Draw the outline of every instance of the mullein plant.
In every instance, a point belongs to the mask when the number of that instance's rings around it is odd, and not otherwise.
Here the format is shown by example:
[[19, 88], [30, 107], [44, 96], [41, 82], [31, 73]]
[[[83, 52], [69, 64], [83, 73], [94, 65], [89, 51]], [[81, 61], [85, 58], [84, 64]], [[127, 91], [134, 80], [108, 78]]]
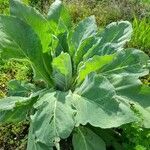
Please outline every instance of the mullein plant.
[[21, 82], [14, 81], [9, 84], [11, 88], [11, 95], [0, 100], [0, 123], [16, 123], [27, 119], [30, 123], [27, 150], [45, 150], [62, 149], [60, 141], [64, 139], [72, 139], [72, 146], [74, 150], [106, 150], [106, 142], [98, 130], [115, 128], [128, 123], [139, 121], [141, 118], [136, 114], [136, 110], [141, 114], [143, 127], [150, 128], [150, 87], [143, 85], [139, 78], [149, 73], [148, 65], [149, 57], [142, 51], [133, 48], [123, 49], [124, 45], [129, 41], [132, 33], [132, 25], [127, 21], [114, 22], [108, 25], [103, 31], [99, 31], [94, 16], [90, 16], [79, 22], [76, 27], [72, 27], [70, 16], [61, 1], [57, 0], [51, 5], [47, 16], [43, 15], [33, 8], [24, 4], [18, 0], [10, 0], [10, 16], [0, 15], [0, 55], [3, 60], [15, 59], [20, 60], [20, 59], [27, 60], [32, 66], [34, 73], [34, 80], [39, 80], [44, 82], [45, 86], [37, 89], [33, 84], [20, 84]]

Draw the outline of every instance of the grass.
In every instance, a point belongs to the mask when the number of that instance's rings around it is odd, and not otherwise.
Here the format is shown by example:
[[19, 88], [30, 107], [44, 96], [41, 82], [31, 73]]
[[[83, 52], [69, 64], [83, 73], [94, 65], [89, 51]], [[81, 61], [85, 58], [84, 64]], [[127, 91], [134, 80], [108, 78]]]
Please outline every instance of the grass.
[[29, 64], [30, 63], [17, 61], [13, 60], [7, 61], [6, 62], [1, 60], [0, 63], [1, 61], [0, 68], [0, 97], [4, 97], [7, 92], [7, 84], [10, 80], [14, 79], [18, 80], [31, 81], [32, 79], [32, 70]]
[[0, 149], [3, 150], [25, 150], [26, 148], [27, 140], [28, 126], [29, 128], [28, 122], [21, 122], [23, 123], [15, 124], [11, 124], [1, 125], [0, 128]]
[[150, 20], [146, 18], [140, 19], [139, 19], [135, 17], [134, 21], [133, 22], [133, 35], [129, 44], [130, 48], [131, 46], [144, 51], [150, 56]]
[[103, 0], [81, 0], [83, 1], [75, 0], [64, 0], [66, 6], [71, 13], [72, 14], [73, 22], [75, 23], [81, 20], [87, 16], [91, 15], [95, 15], [96, 17], [97, 22], [99, 26], [105, 26], [111, 22], [121, 20], [127, 20], [131, 21], [134, 19], [134, 15], [136, 15], [138, 19], [139, 18], [148, 17], [150, 13], [150, 5], [142, 3], [136, 0]]

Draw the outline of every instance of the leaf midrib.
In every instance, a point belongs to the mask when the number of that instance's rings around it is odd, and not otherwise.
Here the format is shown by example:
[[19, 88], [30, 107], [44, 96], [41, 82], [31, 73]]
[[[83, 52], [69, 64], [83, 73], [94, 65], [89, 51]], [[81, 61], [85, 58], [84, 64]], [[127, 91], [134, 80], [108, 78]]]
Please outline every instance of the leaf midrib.
[[34, 64], [34, 67], [38, 73], [42, 76], [44, 80], [46, 80], [49, 85], [51, 85], [51, 81], [50, 83], [49, 79], [47, 79], [47, 77], [43, 75], [39, 69], [38, 70], [36, 66], [26, 54], [20, 46], [15, 40], [13, 40], [11, 35], [10, 34], [9, 35], [7, 31], [7, 34], [11, 37], [11, 39], [18, 47], [25, 57], [29, 60], [30, 60], [31, 64]]
[[85, 150], [88, 150], [87, 145], [87, 143], [84, 135], [78, 126], [78, 130], [81, 135], [81, 136], [83, 139], [84, 144], [85, 146]]

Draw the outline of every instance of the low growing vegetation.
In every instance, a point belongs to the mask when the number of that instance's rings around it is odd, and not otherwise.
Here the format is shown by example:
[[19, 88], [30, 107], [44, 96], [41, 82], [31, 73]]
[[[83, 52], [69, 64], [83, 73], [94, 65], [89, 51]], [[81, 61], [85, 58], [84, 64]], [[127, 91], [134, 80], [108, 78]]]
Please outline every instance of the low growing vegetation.
[[[0, 41], [1, 63], [4, 63], [1, 72], [5, 70], [9, 77], [2, 76], [2, 80], [19, 79], [10, 81], [7, 88], [4, 86], [2, 95], [3, 99], [0, 100], [0, 123], [5, 124], [0, 127], [1, 132], [0, 137], [5, 136], [5, 140], [0, 145], [5, 149], [22, 149], [35, 150], [60, 149], [65, 150], [69, 149], [80, 150], [87, 149], [91, 150], [106, 149], [113, 149], [117, 150], [124, 149], [133, 149], [140, 150], [149, 149], [149, 144], [150, 134], [149, 130], [150, 124], [149, 120], [150, 92], [149, 84], [145, 85], [138, 79], [142, 79], [146, 84], [145, 77], [149, 72], [149, 57], [142, 51], [132, 48], [125, 48], [127, 42], [131, 39], [132, 31], [132, 25], [127, 21], [114, 22], [106, 26], [105, 30], [99, 31], [94, 16], [90, 16], [79, 22], [77, 26], [72, 25], [70, 15], [66, 9], [59, 0], [55, 1], [51, 6], [46, 17], [41, 14], [36, 10], [16, 0], [10, 0], [10, 16], [0, 15], [0, 33], [1, 37]], [[10, 63], [15, 69], [19, 65], [28, 67], [22, 69], [9, 70]], [[127, 45], [133, 47], [135, 33], [133, 34], [132, 39]], [[27, 137], [28, 121], [30, 124], [28, 139]], [[33, 78], [29, 63], [33, 69], [34, 76]], [[24, 121], [17, 126], [12, 124]], [[7, 125], [9, 132], [5, 131]], [[9, 97], [3, 97], [5, 93]], [[143, 140], [147, 137], [147, 141]], [[28, 142], [26, 147], [27, 138]]]
[[[135, 18], [133, 22], [133, 35], [131, 40], [129, 44], [130, 47], [131, 45], [137, 48], [138, 49], [142, 48], [141, 49], [141, 50], [145, 51], [149, 56], [150, 54], [150, 49], [149, 51], [150, 45], [150, 37], [149, 39], [150, 35], [150, 20], [146, 18], [140, 19]], [[142, 44], [142, 47], [141, 46]]]

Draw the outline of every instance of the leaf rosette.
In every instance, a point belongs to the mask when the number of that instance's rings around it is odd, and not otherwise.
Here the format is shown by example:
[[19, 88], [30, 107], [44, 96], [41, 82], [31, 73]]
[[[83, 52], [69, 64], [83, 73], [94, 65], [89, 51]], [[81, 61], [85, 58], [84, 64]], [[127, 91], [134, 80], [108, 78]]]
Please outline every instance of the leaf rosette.
[[11, 59], [25, 59], [30, 63], [34, 71], [34, 80], [41, 80], [45, 83], [45, 88], [38, 90], [34, 85], [28, 84], [22, 84], [17, 81], [10, 82], [10, 96], [0, 100], [0, 123], [18, 122], [26, 119], [30, 119], [30, 126], [27, 150], [45, 150], [54, 148], [61, 149], [59, 142], [71, 136], [73, 143], [74, 150], [93, 150], [106, 150], [106, 145], [102, 137], [89, 127], [89, 125], [103, 129], [115, 128], [128, 123], [136, 121], [140, 119], [132, 108], [132, 106], [139, 111], [143, 118], [143, 127], [150, 128], [150, 88], [142, 83], [139, 78], [148, 74], [149, 70], [148, 66], [149, 58], [144, 52], [133, 48], [124, 48], [126, 43], [130, 40], [132, 32], [132, 25], [127, 21], [114, 22], [108, 25], [103, 31], [99, 32], [94, 16], [88, 17], [80, 22], [76, 27], [72, 27], [70, 15], [60, 0], [56, 0], [51, 6], [46, 17], [33, 8], [24, 4], [18, 0], [10, 0], [10, 16], [0, 15], [0, 51], [2, 59], [6, 60]]

